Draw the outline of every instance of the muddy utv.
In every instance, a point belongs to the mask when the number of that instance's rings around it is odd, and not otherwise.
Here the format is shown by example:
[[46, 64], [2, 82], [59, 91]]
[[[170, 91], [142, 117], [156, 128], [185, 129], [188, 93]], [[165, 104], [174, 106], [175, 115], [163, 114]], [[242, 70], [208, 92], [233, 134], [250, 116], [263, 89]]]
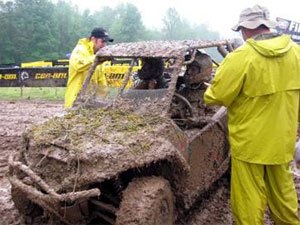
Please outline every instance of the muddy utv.
[[[187, 66], [195, 59], [197, 52], [207, 55], [214, 65], [217, 65], [208, 52], [219, 53], [213, 49], [225, 50], [229, 48], [228, 41], [154, 41], [152, 42], [122, 43], [105, 47], [98, 52], [73, 109], [42, 124], [35, 125], [25, 132], [23, 136], [24, 147], [20, 152], [10, 156], [8, 177], [12, 186], [12, 198], [17, 208], [24, 216], [28, 224], [43, 223], [50, 220], [55, 223], [71, 224], [164, 225], [174, 224], [180, 215], [192, 206], [199, 197], [226, 172], [229, 165], [229, 150], [226, 135], [226, 110], [221, 107], [213, 107], [206, 115], [200, 126], [191, 126], [188, 122], [190, 117], [195, 118], [199, 109], [177, 90], [183, 84]], [[95, 87], [88, 85], [95, 68], [99, 63], [115, 58], [131, 60], [131, 64], [120, 88], [106, 88], [105, 94], [99, 95]], [[138, 62], [142, 62], [142, 68], [135, 73], [132, 69]], [[154, 79], [157, 86], [151, 86], [149, 82]], [[126, 85], [130, 80], [133, 85]], [[200, 123], [203, 117], [198, 117]], [[214, 68], [210, 72], [212, 77]]]

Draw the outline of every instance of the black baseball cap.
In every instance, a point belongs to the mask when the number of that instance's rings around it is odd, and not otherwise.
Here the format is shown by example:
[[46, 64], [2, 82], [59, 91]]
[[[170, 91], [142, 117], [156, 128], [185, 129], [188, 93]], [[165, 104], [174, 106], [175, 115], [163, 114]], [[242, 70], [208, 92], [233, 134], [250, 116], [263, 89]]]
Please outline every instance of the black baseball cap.
[[107, 42], [112, 42], [115, 40], [110, 37], [109, 36], [107, 31], [103, 28], [96, 27], [98, 28], [94, 28], [91, 33], [90, 37], [93, 37], [102, 39]]

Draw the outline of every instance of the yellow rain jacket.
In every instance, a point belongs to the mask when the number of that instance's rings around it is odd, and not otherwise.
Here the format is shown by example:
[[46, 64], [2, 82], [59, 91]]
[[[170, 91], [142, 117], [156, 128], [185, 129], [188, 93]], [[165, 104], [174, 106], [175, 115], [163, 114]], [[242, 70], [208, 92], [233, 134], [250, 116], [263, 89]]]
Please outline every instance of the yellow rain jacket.
[[207, 89], [204, 95], [205, 102], [209, 105], [214, 104], [228, 106], [228, 117], [229, 139], [231, 146], [231, 151], [232, 157], [251, 163], [262, 164], [282, 164], [291, 161], [293, 158], [296, 135], [299, 106], [300, 72], [300, 47], [290, 40], [290, 36], [284, 35], [265, 40], [260, 40], [248, 39], [244, 45], [227, 55], [217, 71], [211, 87]]
[[[87, 38], [84, 38], [79, 40], [76, 46], [72, 52], [69, 63], [69, 74], [67, 86], [65, 94], [65, 108], [71, 108], [81, 88], [86, 77], [88, 71], [95, 58], [93, 47], [93, 43]], [[105, 76], [101, 71], [101, 66], [99, 65], [96, 69], [91, 80], [98, 85], [105, 86], [107, 85]]]

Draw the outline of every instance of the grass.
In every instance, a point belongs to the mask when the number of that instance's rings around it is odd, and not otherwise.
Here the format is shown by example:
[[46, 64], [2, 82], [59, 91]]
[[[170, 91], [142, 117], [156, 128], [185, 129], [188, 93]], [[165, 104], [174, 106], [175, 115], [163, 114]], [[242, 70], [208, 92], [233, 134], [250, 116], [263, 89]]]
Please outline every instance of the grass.
[[51, 101], [58, 100], [64, 100], [65, 87], [21, 87], [23, 88], [15, 87], [1, 87], [0, 90], [0, 100], [47, 100]]

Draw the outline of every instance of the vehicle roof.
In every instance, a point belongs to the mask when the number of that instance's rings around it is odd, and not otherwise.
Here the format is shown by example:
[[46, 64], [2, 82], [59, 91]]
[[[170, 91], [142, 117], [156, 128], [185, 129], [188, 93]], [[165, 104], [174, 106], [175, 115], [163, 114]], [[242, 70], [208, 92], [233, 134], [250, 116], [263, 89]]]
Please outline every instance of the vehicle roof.
[[183, 57], [187, 50], [214, 47], [228, 44], [227, 40], [208, 41], [198, 40], [183, 40], [179, 41], [145, 41], [139, 42], [119, 43], [107, 46], [99, 50], [96, 55], [99, 57], [153, 57], [168, 58], [172, 58]]

